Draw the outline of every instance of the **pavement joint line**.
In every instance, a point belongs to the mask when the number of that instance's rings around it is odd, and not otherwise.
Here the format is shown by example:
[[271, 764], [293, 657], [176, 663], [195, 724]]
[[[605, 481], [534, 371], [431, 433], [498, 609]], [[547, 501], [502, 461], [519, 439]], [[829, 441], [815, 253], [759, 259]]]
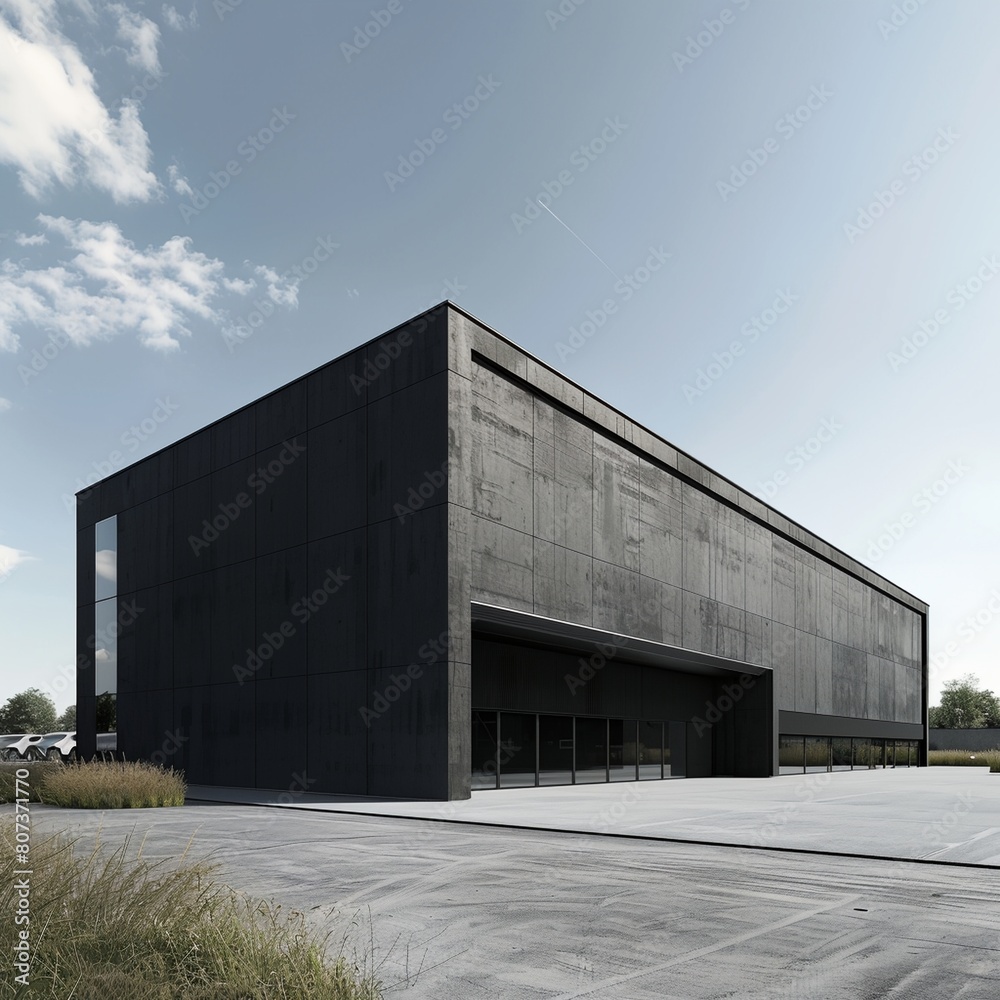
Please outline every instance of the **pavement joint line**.
[[246, 806], [294, 810], [321, 815], [348, 815], [419, 822], [430, 822], [462, 826], [477, 826], [500, 830], [516, 830], [552, 834], [567, 834], [579, 837], [605, 837], [654, 843], [658, 842], [749, 850], [862, 860], [873, 860], [957, 868], [982, 869], [996, 872], [1000, 865], [977, 862], [950, 861], [931, 857], [915, 858], [771, 845], [744, 844], [724, 841], [699, 840], [607, 831], [592, 831], [492, 822], [481, 820], [464, 820], [441, 817], [411, 816], [343, 809], [319, 809], [313, 806], [256, 802], [234, 802], [226, 800], [186, 796], [185, 801], [213, 803], [219, 805]]

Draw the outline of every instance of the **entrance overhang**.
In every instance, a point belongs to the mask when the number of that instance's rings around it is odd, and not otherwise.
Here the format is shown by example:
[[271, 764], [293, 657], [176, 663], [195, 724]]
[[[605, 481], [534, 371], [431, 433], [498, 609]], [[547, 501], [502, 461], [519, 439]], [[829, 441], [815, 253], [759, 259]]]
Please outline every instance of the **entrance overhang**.
[[613, 656], [618, 660], [680, 672], [729, 679], [734, 675], [750, 675], [756, 677], [771, 673], [771, 668], [729, 658], [521, 611], [477, 602], [471, 602], [473, 634], [523, 641], [534, 645], [589, 655], [597, 653], [609, 659]]

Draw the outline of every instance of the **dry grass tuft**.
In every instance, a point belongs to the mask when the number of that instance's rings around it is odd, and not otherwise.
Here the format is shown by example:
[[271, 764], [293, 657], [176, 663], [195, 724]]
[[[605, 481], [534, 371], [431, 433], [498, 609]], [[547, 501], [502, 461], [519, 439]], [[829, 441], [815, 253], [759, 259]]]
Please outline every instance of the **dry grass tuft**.
[[[31, 953], [30, 996], [93, 1000], [378, 1000], [379, 986], [342, 958], [327, 958], [328, 937], [315, 937], [301, 913], [282, 914], [280, 907], [254, 902], [215, 881], [209, 865], [188, 860], [186, 851], [177, 864], [143, 859], [141, 847], [133, 858], [128, 837], [120, 848], [109, 850], [98, 843], [88, 856], [79, 856], [67, 840], [57, 837], [31, 844], [30, 915]], [[17, 907], [14, 846], [7, 833], [0, 843], [0, 911], [13, 914]], [[18, 928], [11, 919], [0, 922], [0, 948], [10, 957]]]

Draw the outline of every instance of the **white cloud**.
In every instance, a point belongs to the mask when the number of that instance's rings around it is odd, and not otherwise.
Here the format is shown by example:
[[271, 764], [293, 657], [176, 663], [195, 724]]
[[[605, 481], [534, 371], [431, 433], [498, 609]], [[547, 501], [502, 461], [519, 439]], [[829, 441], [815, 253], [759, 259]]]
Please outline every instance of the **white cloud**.
[[285, 276], [264, 265], [254, 266], [254, 273], [266, 281], [266, 290], [269, 298], [277, 304], [296, 309], [298, 302], [298, 293], [299, 279], [292, 280]]
[[160, 76], [161, 72], [157, 50], [160, 35], [159, 28], [153, 21], [127, 8], [122, 4], [111, 4], [108, 9], [117, 18], [118, 24], [117, 36], [130, 47], [126, 57], [129, 64], [155, 76]]
[[47, 241], [47, 237], [43, 234], [35, 234], [30, 236], [26, 234], [18, 232], [14, 238], [17, 243], [22, 246], [33, 246], [44, 245]]
[[181, 31], [196, 28], [198, 23], [197, 9], [193, 7], [189, 16], [185, 18], [172, 5], [164, 4], [162, 8], [162, 17], [167, 26], [176, 31]]
[[117, 584], [117, 554], [115, 550], [109, 550], [98, 550], [95, 555], [95, 569], [96, 575], [112, 584]]
[[[155, 176], [149, 169], [151, 154], [148, 137], [140, 121], [137, 102], [125, 99], [116, 117], [111, 114], [98, 96], [95, 81], [78, 48], [61, 34], [53, 0], [0, 0], [0, 139], [0, 162], [16, 169], [23, 187], [32, 197], [41, 197], [55, 182], [71, 188], [80, 178], [109, 193], [116, 202], [147, 201], [160, 190]], [[138, 46], [132, 57], [149, 62], [149, 47]]]
[[17, 568], [25, 562], [33, 558], [25, 552], [2, 544], [0, 544], [0, 580], [4, 579], [8, 576]]
[[171, 185], [178, 194], [187, 197], [193, 197], [194, 192], [186, 177], [181, 174], [179, 168], [174, 164], [170, 164], [167, 169], [169, 181]]
[[[177, 349], [181, 337], [191, 335], [191, 322], [199, 318], [217, 326], [227, 321], [223, 298], [226, 294], [247, 295], [258, 285], [254, 280], [226, 276], [223, 262], [193, 249], [189, 237], [174, 236], [161, 245], [138, 250], [113, 222], [99, 223], [40, 215], [39, 220], [52, 236], [60, 236], [74, 256], [55, 265], [34, 269], [9, 259], [0, 261], [0, 350], [18, 350], [18, 328], [26, 326], [63, 335], [72, 344], [82, 346], [126, 332], [137, 332], [143, 345], [160, 350]], [[278, 305], [296, 307], [298, 281], [289, 282], [271, 268], [246, 262], [246, 266], [267, 280], [267, 294]]]
[[5, 412], [10, 409], [12, 405], [11, 401], [3, 397], [0, 397], [0, 413]]

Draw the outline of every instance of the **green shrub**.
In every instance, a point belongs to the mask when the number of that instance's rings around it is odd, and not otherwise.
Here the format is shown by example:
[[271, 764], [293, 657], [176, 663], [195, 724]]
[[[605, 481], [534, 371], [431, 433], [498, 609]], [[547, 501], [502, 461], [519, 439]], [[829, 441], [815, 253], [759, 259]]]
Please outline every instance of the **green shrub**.
[[[181, 857], [177, 864], [142, 859], [142, 846], [133, 858], [129, 839], [111, 852], [98, 843], [88, 856], [78, 856], [73, 845], [60, 836], [42, 841], [35, 837], [30, 851], [30, 925], [31, 968], [25, 996], [105, 1000], [378, 1000], [379, 986], [342, 958], [327, 958], [329, 938], [313, 933], [301, 913], [282, 914], [280, 906], [254, 902], [215, 881], [211, 866]], [[17, 907], [15, 852], [8, 831], [0, 842], [0, 911], [13, 915]], [[0, 921], [0, 947], [8, 957], [4, 977], [9, 983], [17, 929], [12, 918]]]
[[952, 750], [933, 750], [928, 752], [928, 764], [932, 766], [989, 766], [991, 772], [1000, 774], [1000, 751], [996, 750], [976, 751]]
[[141, 808], [184, 805], [186, 787], [181, 773], [145, 762], [95, 762], [69, 764], [44, 773], [39, 794], [43, 802], [65, 807], [101, 809], [118, 808]]

